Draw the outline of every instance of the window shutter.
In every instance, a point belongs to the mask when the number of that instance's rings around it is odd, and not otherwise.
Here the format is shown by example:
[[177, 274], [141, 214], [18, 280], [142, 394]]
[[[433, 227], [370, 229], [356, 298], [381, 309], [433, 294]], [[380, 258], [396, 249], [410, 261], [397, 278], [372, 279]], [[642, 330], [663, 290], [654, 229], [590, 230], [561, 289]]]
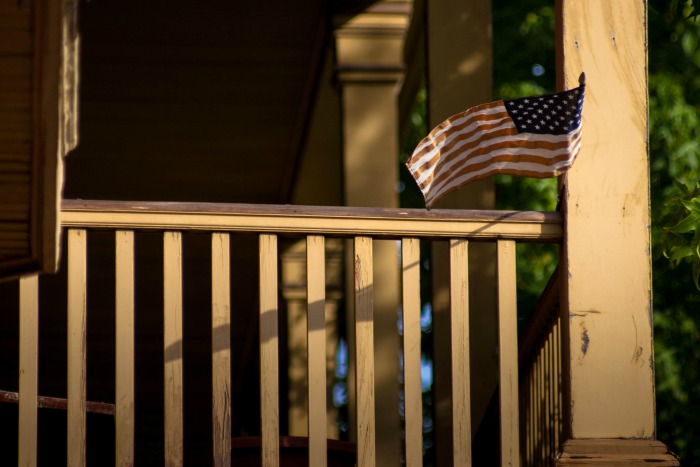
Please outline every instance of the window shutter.
[[79, 38], [77, 27], [77, 0], [0, 0], [0, 279], [35, 272], [55, 272], [58, 264], [60, 241], [60, 205], [63, 182], [63, 158], [77, 143], [78, 50]]

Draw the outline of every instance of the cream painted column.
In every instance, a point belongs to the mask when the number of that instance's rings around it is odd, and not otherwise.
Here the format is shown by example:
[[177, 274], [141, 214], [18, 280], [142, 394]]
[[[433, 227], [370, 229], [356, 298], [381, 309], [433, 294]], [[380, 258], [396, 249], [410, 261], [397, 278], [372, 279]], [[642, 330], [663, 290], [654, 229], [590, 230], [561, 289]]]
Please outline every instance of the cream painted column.
[[[566, 228], [562, 270], [565, 382], [571, 388], [564, 406], [568, 410], [570, 442], [565, 443], [559, 465], [571, 465], [582, 452], [602, 462], [630, 465], [646, 465], [645, 460], [654, 453], [662, 455], [664, 445], [654, 441], [655, 425], [649, 214], [647, 64], [646, 2], [642, 0], [559, 0], [559, 88], [577, 87], [579, 74], [585, 71], [587, 84], [583, 113], [583, 145], [578, 158], [564, 181]], [[666, 455], [664, 463], [654, 465], [674, 465], [672, 456]]]
[[[492, 35], [491, 0], [459, 0], [455, 1], [426, 1], [427, 28], [426, 35], [427, 58], [428, 126], [431, 129], [452, 115], [478, 104], [492, 101]], [[497, 386], [498, 377], [496, 301], [496, 245], [472, 243], [469, 247], [470, 311], [471, 396], [472, 434], [475, 435]], [[432, 251], [434, 360], [435, 447], [437, 465], [452, 465], [452, 412], [451, 395], [450, 340], [442, 336], [450, 336], [450, 302], [449, 251], [447, 242], [434, 242]], [[460, 209], [493, 209], [495, 205], [494, 179], [488, 178], [467, 185], [447, 196], [437, 204], [435, 208]]]
[[[410, 1], [386, 1], [377, 3], [361, 14], [341, 19], [336, 31], [336, 45], [338, 76], [342, 91], [343, 125], [344, 197], [347, 206], [398, 207], [396, 187], [398, 180], [398, 91], [403, 68], [403, 43], [410, 13]], [[400, 300], [399, 287], [399, 270], [397, 244], [393, 241], [375, 241], [374, 246], [374, 318], [376, 433], [376, 465], [385, 466], [400, 465], [400, 421], [398, 413], [398, 365], [399, 337], [397, 331], [397, 319]], [[352, 308], [348, 307], [348, 317], [353, 318]], [[351, 282], [354, 275], [350, 272], [347, 276]]]
[[[342, 198], [342, 169], [340, 126], [340, 97], [333, 81], [334, 65], [333, 50], [328, 50], [324, 57], [324, 64], [317, 88], [308, 134], [292, 196], [292, 204], [339, 206]], [[301, 239], [288, 247], [282, 257], [283, 296], [287, 302], [288, 317], [289, 387], [289, 435], [306, 436], [308, 431], [307, 374], [307, 316], [306, 239]], [[326, 369], [327, 383], [326, 400], [327, 404], [326, 417], [327, 436], [331, 439], [339, 439], [339, 428], [337, 422], [338, 411], [333, 402], [333, 389], [335, 369], [335, 359], [338, 346], [338, 316], [339, 304], [343, 297], [343, 240], [326, 238], [325, 242], [326, 258]]]
[[324, 58], [324, 65], [316, 88], [313, 109], [306, 140], [292, 194], [292, 204], [335, 206], [342, 205], [342, 177], [340, 96], [334, 81], [334, 68], [335, 64], [332, 50], [328, 50]]
[[308, 436], [307, 395], [308, 390], [306, 364], [307, 358], [307, 341], [306, 286], [306, 239], [300, 239], [286, 247], [281, 257], [282, 296], [286, 302], [287, 312], [287, 374], [289, 385], [287, 397], [289, 405], [288, 412], [289, 420], [288, 431], [291, 436]]
[[[306, 238], [289, 244], [282, 255], [282, 293], [287, 305], [288, 392], [287, 396], [289, 404], [288, 414], [289, 418], [288, 431], [291, 436], [308, 436], [308, 420], [307, 319], [307, 279]], [[336, 366], [335, 359], [338, 343], [338, 306], [342, 298], [342, 241], [338, 239], [327, 239], [325, 267], [326, 287], [325, 319], [326, 329], [326, 431], [329, 439], [339, 439], [339, 430], [336, 422], [338, 410], [334, 407], [332, 393]]]

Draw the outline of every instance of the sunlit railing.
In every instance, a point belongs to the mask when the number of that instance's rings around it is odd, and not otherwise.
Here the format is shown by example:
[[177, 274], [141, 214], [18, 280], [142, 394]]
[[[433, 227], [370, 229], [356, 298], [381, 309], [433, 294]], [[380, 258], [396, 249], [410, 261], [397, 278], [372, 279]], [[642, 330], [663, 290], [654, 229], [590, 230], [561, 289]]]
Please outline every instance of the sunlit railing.
[[[231, 407], [230, 344], [229, 328], [231, 323], [230, 264], [230, 235], [236, 233], [259, 234], [261, 426], [262, 465], [279, 465], [280, 451], [278, 349], [278, 235], [306, 236], [308, 269], [308, 338], [309, 463], [314, 466], [326, 465], [326, 381], [324, 307], [324, 242], [326, 237], [351, 238], [354, 246], [355, 344], [356, 405], [357, 466], [375, 465], [373, 315], [373, 239], [398, 239], [402, 243], [406, 464], [413, 466], [422, 464], [422, 416], [420, 368], [420, 310], [419, 239], [442, 239], [450, 242], [453, 441], [455, 465], [470, 465], [471, 447], [468, 263], [469, 241], [497, 242], [500, 389], [501, 465], [520, 465], [519, 381], [516, 312], [515, 242], [560, 242], [562, 234], [561, 219], [558, 213], [487, 211], [435, 211], [388, 209], [174, 203], [152, 203], [64, 201], [61, 222], [67, 232], [68, 293], [67, 448], [69, 465], [85, 465], [86, 427], [86, 342], [87, 238], [94, 229], [115, 231], [116, 251], [116, 349], [115, 426], [117, 466], [134, 463], [134, 345], [134, 231], [161, 231], [163, 235], [165, 465], [183, 465], [183, 402], [182, 325], [183, 317], [182, 232], [191, 231], [211, 232], [212, 334], [212, 389], [213, 450], [215, 465], [231, 465]], [[19, 464], [36, 464], [37, 432], [38, 279], [34, 275], [20, 280]]]

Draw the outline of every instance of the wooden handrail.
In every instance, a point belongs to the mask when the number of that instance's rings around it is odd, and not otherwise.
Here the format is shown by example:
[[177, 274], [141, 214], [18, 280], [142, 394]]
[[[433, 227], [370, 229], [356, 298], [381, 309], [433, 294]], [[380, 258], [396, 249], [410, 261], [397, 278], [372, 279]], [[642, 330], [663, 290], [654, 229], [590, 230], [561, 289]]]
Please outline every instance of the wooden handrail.
[[[466, 464], [471, 457], [469, 366], [468, 241], [492, 241], [498, 244], [500, 375], [507, 384], [500, 385], [501, 451], [506, 462], [520, 456], [519, 412], [511, 410], [519, 404], [515, 293], [516, 287], [515, 242], [561, 242], [563, 219], [558, 212], [397, 209], [231, 204], [64, 200], [60, 220], [69, 237], [68, 266], [69, 308], [76, 314], [68, 342], [83, 351], [75, 351], [71, 361], [85, 364], [85, 350], [81, 343], [85, 338], [86, 240], [90, 230], [116, 230], [116, 263], [121, 315], [133, 319], [134, 232], [147, 230], [163, 232], [164, 272], [164, 327], [174, 334], [164, 334], [165, 353], [182, 343], [182, 263], [181, 236], [183, 232], [209, 233], [212, 237], [212, 328], [216, 331], [215, 315], [230, 323], [230, 290], [220, 287], [231, 282], [226, 273], [232, 264], [228, 249], [228, 233], [260, 234], [261, 400], [262, 457], [273, 464], [279, 461], [278, 302], [278, 236], [307, 236], [307, 255], [317, 257], [307, 279], [318, 291], [307, 293], [307, 307], [318, 308], [314, 325], [306, 328], [310, 354], [324, 357], [325, 339], [314, 330], [324, 330], [324, 277], [318, 272], [324, 268], [324, 237], [354, 237], [355, 315], [355, 371], [357, 407], [358, 465], [375, 465], [374, 347], [372, 239], [400, 239], [408, 257], [402, 258], [403, 285], [416, 293], [403, 296], [404, 326], [412, 323], [415, 332], [404, 349], [415, 349], [414, 355], [404, 352], [406, 391], [406, 439], [413, 440], [409, 456], [417, 463], [421, 458], [422, 410], [420, 380], [420, 279], [418, 273], [421, 240], [450, 240], [451, 250], [453, 374], [461, 374], [452, 390], [455, 411], [454, 455]], [[164, 386], [166, 401], [164, 412], [166, 462], [179, 463], [184, 454], [182, 408], [182, 355], [166, 359]], [[321, 466], [326, 458], [324, 421], [325, 361], [321, 357], [317, 363], [309, 362], [309, 415], [317, 423], [309, 428], [310, 459]], [[223, 380], [213, 386], [214, 453], [225, 463], [231, 452], [230, 416], [226, 411], [231, 383]], [[134, 393], [107, 409], [116, 415], [121, 464], [133, 458], [133, 411], [125, 410]], [[85, 455], [84, 418], [86, 409], [74, 410], [72, 426], [76, 441], [69, 442], [69, 451], [77, 458]], [[69, 371], [69, 401], [85, 401], [85, 371]], [[217, 348], [230, 349], [230, 342], [212, 348], [213, 373], [228, 375], [230, 354], [217, 355]], [[134, 353], [129, 354], [116, 384], [132, 388]], [[522, 341], [526, 347], [538, 347], [541, 336], [536, 333]], [[129, 323], [117, 331], [128, 347]], [[26, 293], [38, 301], [38, 285]], [[312, 387], [311, 380], [322, 382]]]
[[61, 222], [64, 227], [127, 229], [232, 231], [258, 233], [272, 232], [284, 234], [314, 234], [330, 236], [366, 236], [386, 238], [419, 237], [431, 239], [466, 238], [473, 240], [513, 239], [519, 241], [556, 243], [562, 240], [562, 215], [557, 212], [457, 210], [437, 210], [381, 208], [238, 204], [63, 200]]

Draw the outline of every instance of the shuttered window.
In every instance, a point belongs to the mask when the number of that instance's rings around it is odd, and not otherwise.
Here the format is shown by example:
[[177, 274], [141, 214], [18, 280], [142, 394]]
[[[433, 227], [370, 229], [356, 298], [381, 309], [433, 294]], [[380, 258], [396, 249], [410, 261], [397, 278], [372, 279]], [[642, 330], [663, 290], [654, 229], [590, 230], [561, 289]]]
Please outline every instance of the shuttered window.
[[55, 272], [60, 245], [58, 217], [63, 175], [62, 159], [77, 143], [78, 42], [77, 25], [77, 1], [23, 0], [0, 0], [0, 279], [32, 272]]

